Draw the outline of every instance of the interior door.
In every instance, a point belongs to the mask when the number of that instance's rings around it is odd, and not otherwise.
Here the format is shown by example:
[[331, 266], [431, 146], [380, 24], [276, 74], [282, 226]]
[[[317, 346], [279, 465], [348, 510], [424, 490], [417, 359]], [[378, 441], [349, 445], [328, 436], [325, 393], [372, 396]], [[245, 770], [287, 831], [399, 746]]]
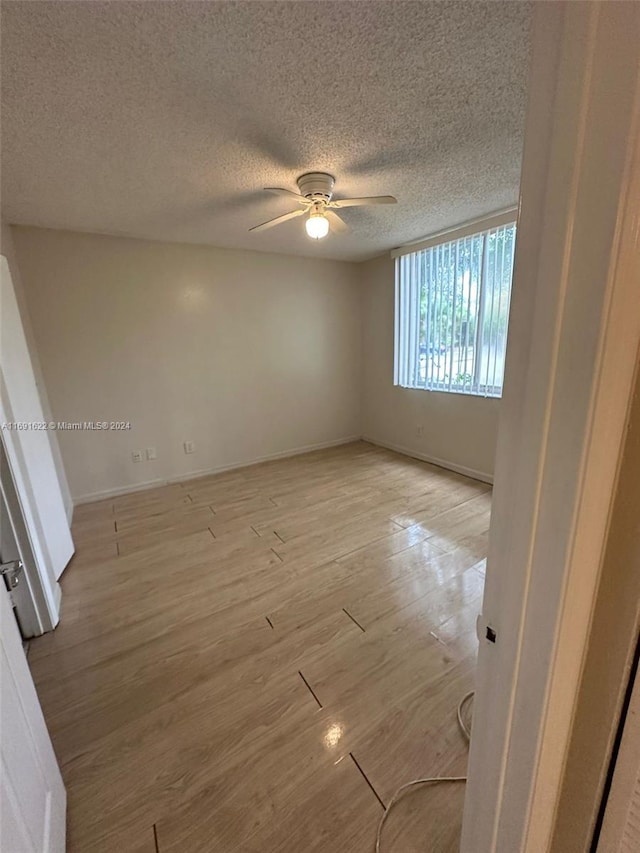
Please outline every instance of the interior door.
[[66, 793], [24, 652], [20, 635], [6, 588], [0, 583], [0, 838], [0, 850], [4, 853], [64, 853], [66, 824]]
[[7, 260], [0, 255], [0, 414], [3, 425], [2, 435], [8, 461], [38, 569], [43, 580], [53, 626], [58, 622], [59, 594], [57, 580], [73, 554], [74, 549], [57, 474], [34, 373]]

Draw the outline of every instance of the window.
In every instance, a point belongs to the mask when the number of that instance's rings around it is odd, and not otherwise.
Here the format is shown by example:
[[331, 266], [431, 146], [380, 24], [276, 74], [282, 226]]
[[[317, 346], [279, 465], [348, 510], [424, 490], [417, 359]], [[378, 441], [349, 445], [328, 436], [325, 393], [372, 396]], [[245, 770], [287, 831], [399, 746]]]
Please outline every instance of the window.
[[480, 231], [481, 223], [476, 224], [474, 231], [459, 229], [457, 238], [447, 242], [427, 241], [426, 247], [396, 256], [396, 305], [395, 384], [405, 387], [499, 397], [502, 392], [516, 226], [502, 215], [485, 221], [495, 225]]

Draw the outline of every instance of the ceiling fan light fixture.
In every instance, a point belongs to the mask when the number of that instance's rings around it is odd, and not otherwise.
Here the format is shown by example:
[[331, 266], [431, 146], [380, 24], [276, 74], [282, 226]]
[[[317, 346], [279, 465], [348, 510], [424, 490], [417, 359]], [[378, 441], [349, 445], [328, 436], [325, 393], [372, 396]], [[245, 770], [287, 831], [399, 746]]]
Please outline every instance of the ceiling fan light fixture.
[[328, 173], [312, 172], [300, 176], [297, 180], [300, 193], [281, 187], [269, 187], [264, 189], [272, 193], [295, 199], [301, 207], [278, 216], [249, 229], [252, 232], [264, 231], [297, 217], [309, 214], [305, 222], [305, 227], [308, 237], [315, 240], [325, 239], [330, 230], [337, 234], [349, 233], [348, 225], [336, 211], [345, 208], [362, 206], [395, 204], [398, 200], [392, 196], [378, 196], [333, 199], [334, 177]]
[[313, 239], [318, 240], [327, 236], [329, 232], [329, 223], [328, 221], [322, 212], [311, 212], [309, 217], [305, 223], [305, 228], [308, 236]]

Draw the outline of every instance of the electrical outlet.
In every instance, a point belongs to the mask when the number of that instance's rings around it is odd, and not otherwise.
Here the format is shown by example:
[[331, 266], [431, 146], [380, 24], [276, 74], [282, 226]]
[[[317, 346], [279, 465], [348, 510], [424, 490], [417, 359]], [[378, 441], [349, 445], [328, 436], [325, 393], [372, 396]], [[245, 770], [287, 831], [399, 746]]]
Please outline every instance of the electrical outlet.
[[185, 441], [183, 447], [184, 445], [184, 453], [187, 454], [191, 454], [195, 452], [195, 443], [192, 441]]
[[150, 447], [146, 448], [146, 456], [147, 460], [154, 460], [157, 458], [156, 449], [155, 447]]
[[416, 426], [416, 436], [421, 437], [424, 435], [424, 426], [423, 424], [419, 424], [417, 425]]
[[141, 462], [143, 459], [143, 455], [142, 451], [138, 450], [132, 452], [131, 457], [133, 462], [136, 463]]

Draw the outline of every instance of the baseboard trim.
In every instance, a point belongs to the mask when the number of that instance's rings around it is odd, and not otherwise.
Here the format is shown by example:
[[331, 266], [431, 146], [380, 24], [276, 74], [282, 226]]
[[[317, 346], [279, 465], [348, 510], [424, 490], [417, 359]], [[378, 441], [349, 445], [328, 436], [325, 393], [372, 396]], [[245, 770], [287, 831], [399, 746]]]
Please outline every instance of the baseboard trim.
[[254, 466], [265, 462], [292, 457], [320, 450], [351, 443], [362, 440], [362, 435], [353, 435], [320, 443], [277, 452], [252, 459], [215, 467], [195, 470], [178, 476], [166, 478], [159, 478], [130, 485], [86, 494], [74, 498], [74, 507], [83, 504], [95, 502], [112, 497], [116, 497], [161, 486], [183, 482], [210, 475]]
[[403, 446], [393, 444], [371, 436], [363, 435], [362, 440], [374, 445], [423, 461], [485, 483], [493, 484], [493, 475], [446, 460], [441, 459]]

